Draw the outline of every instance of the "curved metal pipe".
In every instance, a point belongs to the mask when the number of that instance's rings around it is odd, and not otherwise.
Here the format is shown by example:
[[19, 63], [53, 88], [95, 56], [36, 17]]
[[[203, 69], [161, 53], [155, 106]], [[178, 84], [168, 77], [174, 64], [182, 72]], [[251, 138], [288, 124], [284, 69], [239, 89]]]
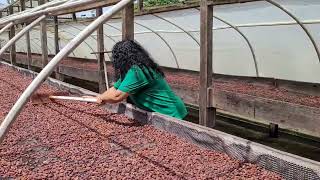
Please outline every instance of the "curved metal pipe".
[[[143, 27], [151, 31], [150, 33], [154, 33], [155, 34], [165, 43], [171, 52], [173, 56], [177, 66], [177, 68], [179, 68], [179, 64], [178, 63], [177, 58], [173, 50], [167, 41], [159, 34], [155, 31], [151, 29], [150, 28], [143, 25], [139, 23], [135, 22], [134, 23]], [[118, 28], [109, 24], [110, 23], [105, 24], [119, 31], [120, 32], [122, 31]]]
[[172, 48], [168, 42], [159, 34], [155, 31], [150, 28], [143, 25], [139, 23], [135, 22], [134, 23], [139, 25], [151, 31], [159, 37], [167, 46], [171, 52], [173, 56], [176, 63], [178, 69], [180, 68], [179, 65], [177, 58]]
[[313, 45], [315, 50], [318, 57], [319, 63], [320, 61], [320, 50], [316, 42], [313, 38], [310, 32], [309, 31], [300, 20], [285, 8], [279, 4], [272, 0], [264, 0], [267, 2], [275, 6], [284, 12], [296, 21], [298, 24], [304, 31], [310, 40]]
[[15, 23], [11, 22], [8, 24], [0, 30], [0, 34], [1, 34], [6, 30], [12, 27], [14, 24]]
[[2, 142], [5, 136], [12, 125], [32, 94], [37, 90], [40, 86], [52, 72], [63, 58], [64, 58], [74, 50], [78, 45], [98, 28], [102, 24], [111, 18], [115, 14], [117, 13], [129, 4], [132, 3], [132, 0], [122, 0], [108, 10], [107, 12], [100, 16], [89, 25], [83, 30], [64, 47], [42, 70], [22, 94], [11, 109], [5, 118], [2, 122], [0, 128], [0, 143]]
[[166, 19], [161, 17], [162, 16], [155, 15], [157, 14], [151, 14], [154, 16], [167, 22], [173, 25], [181, 30], [189, 36], [200, 46], [200, 42], [198, 42], [198, 40], [187, 31], [185, 30], [181, 27]]
[[230, 26], [231, 27], [241, 35], [245, 40], [249, 47], [253, 57], [255, 68], [256, 76], [259, 77], [258, 64], [256, 58], [255, 52], [254, 49], [249, 40], [240, 29], [226, 21], [221, 18], [220, 18], [216, 16], [212, 16], [215, 18]]
[[[94, 49], [88, 44], [90, 43], [88, 43], [84, 40], [83, 42], [90, 48], [93, 53], [94, 51]], [[76, 29], [80, 31], [82, 30], [78, 28], [69, 24], [67, 24], [67, 25]], [[73, 35], [73, 36], [75, 35], [69, 32], [65, 31], [63, 31]], [[93, 40], [97, 40], [90, 35], [89, 37], [95, 39]], [[96, 58], [98, 58], [98, 57], [95, 53]]]
[[[221, 21], [229, 26], [240, 34], [245, 40], [248, 45], [250, 50], [253, 57], [255, 68], [256, 76], [259, 77], [258, 63], [257, 62], [255, 53], [254, 49], [249, 40], [242, 32], [237, 26], [235, 26], [228, 22], [223, 19], [216, 16], [212, 16], [215, 18]], [[201, 11], [197, 8], [194, 9], [198, 9], [196, 10]]]
[[12, 45], [23, 36], [26, 32], [30, 31], [30, 29], [37, 25], [39, 23], [44, 19], [46, 18], [46, 15], [43, 15], [41, 16], [37, 19], [28, 25], [24, 28], [11, 39], [6, 43], [4, 47], [1, 48], [0, 52], [0, 56]]

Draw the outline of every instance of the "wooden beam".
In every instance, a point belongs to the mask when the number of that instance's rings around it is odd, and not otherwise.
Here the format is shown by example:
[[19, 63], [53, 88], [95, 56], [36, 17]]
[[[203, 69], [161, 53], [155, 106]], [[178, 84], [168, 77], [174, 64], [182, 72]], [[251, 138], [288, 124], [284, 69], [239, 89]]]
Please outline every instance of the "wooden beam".
[[[42, 67], [45, 67], [47, 65], [48, 61], [48, 53], [47, 36], [47, 22], [45, 18], [44, 20], [40, 22], [40, 38], [41, 44], [42, 60]], [[45, 0], [38, 0], [38, 4], [41, 5], [45, 3]]]
[[138, 9], [139, 11], [143, 11], [143, 0], [138, 0]]
[[213, 79], [212, 72], [212, 39], [213, 17], [213, 7], [208, 4], [208, 0], [201, 0], [200, 5], [200, 23], [201, 21], [200, 30], [200, 44], [201, 42], [200, 51], [200, 86], [199, 107], [200, 111], [199, 112], [199, 124], [205, 126], [210, 127], [214, 127], [215, 123], [216, 115], [216, 109], [209, 106], [209, 97], [208, 89], [212, 84], [212, 77]]
[[[59, 47], [59, 28], [58, 30], [59, 26], [58, 17], [56, 16], [53, 17], [54, 25], [54, 40], [55, 54], [58, 54], [60, 50]], [[55, 70], [55, 78], [61, 81], [64, 81], [65, 78], [63, 74], [60, 73], [60, 66], [58, 65]]]
[[312, 107], [275, 100], [256, 96], [221, 90], [210, 88], [213, 95], [211, 99], [213, 106], [218, 109], [222, 112], [227, 112], [233, 115], [255, 122], [259, 122], [265, 124], [273, 123], [278, 124], [280, 128], [291, 130], [301, 133], [313, 136], [320, 137], [320, 108]]
[[48, 61], [48, 53], [47, 36], [47, 23], [45, 18], [44, 20], [40, 22], [40, 36], [41, 42], [42, 58], [42, 67], [45, 67], [47, 65]]
[[132, 3], [124, 8], [122, 12], [122, 39], [125, 40], [133, 40], [134, 38], [134, 6], [133, 1]]
[[53, 17], [54, 23], [54, 40], [55, 54], [58, 54], [60, 50], [59, 47], [59, 34], [58, 25], [59, 27], [58, 22], [59, 24], [58, 20], [58, 17], [56, 16]]
[[262, 0], [208, 0], [208, 5], [222, 5], [229, 4], [242, 3], [253, 2], [260, 1], [264, 1]]
[[[105, 73], [104, 63], [105, 59], [104, 52], [103, 54], [104, 48], [104, 38], [103, 29], [103, 25], [100, 25], [98, 29], [97, 30], [97, 51], [101, 53], [98, 53], [98, 77], [99, 89], [99, 93], [103, 93], [107, 88], [105, 84], [109, 82], [106, 82]], [[97, 8], [96, 11], [96, 16], [98, 17], [102, 15], [102, 8]]]
[[27, 61], [28, 69], [31, 69], [32, 67], [32, 54], [31, 50], [30, 37], [30, 33], [28, 32], [27, 31], [26, 36], [27, 51]]
[[24, 11], [26, 6], [25, 5], [25, 0], [20, 0], [21, 11]]
[[[16, 64], [16, 46], [14, 42], [10, 48], [10, 60], [11, 64]], [[9, 39], [12, 39], [15, 35], [15, 25], [14, 25], [12, 26], [11, 27], [9, 33]], [[13, 7], [11, 6], [9, 6], [9, 14], [13, 14], [14, 13], [13, 11]]]
[[73, 21], [77, 21], [76, 13], [72, 13], [72, 19]]

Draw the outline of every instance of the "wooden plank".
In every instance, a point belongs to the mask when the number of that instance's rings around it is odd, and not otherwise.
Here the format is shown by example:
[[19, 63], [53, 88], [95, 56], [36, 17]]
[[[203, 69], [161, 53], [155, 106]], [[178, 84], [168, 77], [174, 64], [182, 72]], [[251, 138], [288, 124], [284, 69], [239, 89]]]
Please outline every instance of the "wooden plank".
[[122, 39], [125, 40], [134, 40], [134, 6], [133, 1], [132, 3], [125, 7], [122, 12]]
[[97, 82], [99, 76], [97, 71], [95, 70], [91, 70], [83, 69], [72, 67], [61, 65], [59, 67], [59, 73], [69, 76], [93, 82]]
[[230, 113], [255, 122], [259, 122], [265, 124], [273, 123], [278, 124], [280, 128], [286, 129], [298, 132], [317, 137], [320, 137], [320, 108], [311, 107], [280, 101], [249, 95], [231, 92], [228, 91], [214, 90], [210, 88], [213, 93], [212, 99], [211, 100], [214, 106], [221, 111]]
[[[16, 45], [14, 42], [10, 48], [10, 60], [11, 64], [16, 64]], [[10, 28], [9, 35], [9, 39], [12, 39], [15, 35], [15, 25], [14, 25]], [[11, 6], [9, 6], [9, 14], [13, 14], [14, 13], [13, 11], [13, 7]]]
[[199, 124], [205, 126], [210, 127], [214, 127], [215, 125], [216, 112], [215, 108], [209, 106], [208, 102], [208, 89], [212, 84], [212, 31], [213, 23], [213, 10], [212, 6], [209, 6], [207, 0], [201, 0], [200, 5], [200, 19], [201, 23], [200, 28], [200, 44], [201, 42], [200, 51], [200, 85], [199, 108]]
[[208, 0], [208, 5], [223, 5], [228, 4], [243, 3], [254, 2], [259, 1], [263, 1], [261, 0]]
[[[104, 38], [103, 29], [103, 25], [100, 25], [97, 30], [97, 51], [101, 53], [98, 53], [98, 78], [99, 88], [99, 92], [102, 93], [107, 89], [106, 84], [105, 72], [103, 71], [105, 70], [104, 67], [105, 56], [103, 52], [104, 50]], [[97, 17], [101, 16], [103, 12], [102, 13], [102, 8], [97, 8], [96, 11], [96, 15]]]

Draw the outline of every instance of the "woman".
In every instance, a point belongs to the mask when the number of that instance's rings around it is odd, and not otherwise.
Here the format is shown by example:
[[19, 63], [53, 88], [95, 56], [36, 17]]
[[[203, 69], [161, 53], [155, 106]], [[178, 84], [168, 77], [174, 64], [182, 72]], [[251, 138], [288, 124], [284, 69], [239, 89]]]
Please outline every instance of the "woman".
[[164, 73], [160, 70], [158, 66], [144, 49], [137, 43], [131, 40], [125, 40], [115, 44], [112, 51], [112, 62], [117, 80], [113, 87], [102, 94], [98, 95], [97, 98], [99, 103], [115, 103], [120, 102], [129, 97], [129, 100], [138, 107], [147, 111], [156, 112], [171, 116], [182, 120], [187, 114], [186, 108], [183, 102], [171, 89], [164, 78]]

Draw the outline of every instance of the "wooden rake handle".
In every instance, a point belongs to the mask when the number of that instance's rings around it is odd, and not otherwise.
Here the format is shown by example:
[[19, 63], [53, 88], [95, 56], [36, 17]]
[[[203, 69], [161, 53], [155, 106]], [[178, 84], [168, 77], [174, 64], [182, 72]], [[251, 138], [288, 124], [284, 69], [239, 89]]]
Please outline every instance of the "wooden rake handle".
[[94, 97], [80, 97], [64, 96], [49, 96], [50, 99], [66, 100], [79, 101], [84, 102], [88, 102], [97, 103], [97, 99]]

